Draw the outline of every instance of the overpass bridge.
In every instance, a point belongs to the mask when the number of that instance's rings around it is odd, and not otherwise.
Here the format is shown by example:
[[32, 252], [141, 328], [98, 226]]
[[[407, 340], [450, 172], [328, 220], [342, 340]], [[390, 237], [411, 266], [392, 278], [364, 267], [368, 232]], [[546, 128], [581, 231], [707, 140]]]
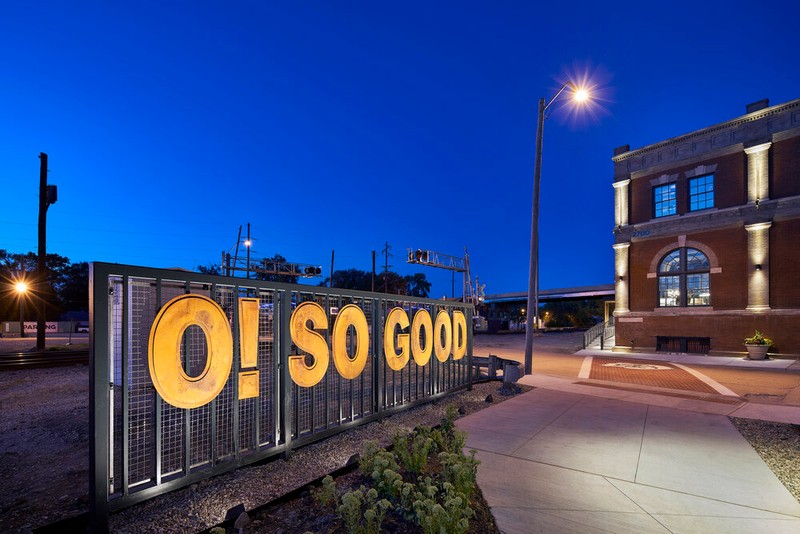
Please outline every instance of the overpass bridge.
[[[539, 290], [539, 304], [562, 301], [599, 301], [603, 303], [604, 313], [604, 320], [608, 321], [613, 311], [615, 292], [614, 283], [598, 285]], [[489, 320], [513, 321], [515, 317], [520, 317], [527, 306], [527, 291], [486, 295], [484, 299], [481, 314]]]

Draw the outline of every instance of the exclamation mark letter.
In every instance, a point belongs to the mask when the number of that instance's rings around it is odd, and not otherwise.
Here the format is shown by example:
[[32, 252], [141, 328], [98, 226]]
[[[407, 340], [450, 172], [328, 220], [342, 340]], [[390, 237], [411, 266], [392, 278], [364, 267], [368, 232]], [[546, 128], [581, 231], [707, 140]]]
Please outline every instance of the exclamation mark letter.
[[259, 298], [238, 298], [239, 315], [240, 369], [244, 370], [239, 373], [239, 399], [258, 397], [259, 393], [259, 371], [255, 369], [257, 367], [258, 347], [259, 303]]

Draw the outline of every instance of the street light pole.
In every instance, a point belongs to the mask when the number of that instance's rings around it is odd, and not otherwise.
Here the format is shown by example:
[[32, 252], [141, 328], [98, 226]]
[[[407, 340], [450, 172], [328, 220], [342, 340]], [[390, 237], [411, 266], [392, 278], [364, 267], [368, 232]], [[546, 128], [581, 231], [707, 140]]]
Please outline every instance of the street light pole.
[[26, 283], [22, 280], [18, 280], [15, 285], [15, 290], [17, 291], [19, 299], [19, 313], [20, 333], [20, 337], [23, 338], [25, 337], [24, 328], [24, 297], [27, 291], [28, 287]]
[[580, 89], [572, 81], [567, 81], [560, 88], [555, 95], [547, 102], [544, 97], [540, 99], [538, 105], [536, 147], [534, 169], [531, 228], [530, 258], [527, 301], [524, 375], [532, 374], [533, 339], [535, 328], [538, 328], [539, 316], [538, 303], [539, 280], [538, 265], [539, 233], [538, 229], [539, 209], [539, 197], [542, 155], [543, 129], [546, 111], [567, 88], [573, 91], [573, 98], [578, 101], [584, 101], [589, 97], [585, 89]]
[[21, 291], [19, 294], [19, 306], [20, 316], [19, 320], [20, 326], [20, 337], [23, 338], [25, 337], [24, 328], [24, 301], [23, 297], [24, 295]]
[[534, 170], [531, 227], [530, 258], [527, 302], [524, 374], [532, 374], [532, 350], [534, 330], [538, 325], [538, 229], [539, 199], [544, 115], [547, 105], [544, 98], [540, 98], [538, 106], [538, 114]]

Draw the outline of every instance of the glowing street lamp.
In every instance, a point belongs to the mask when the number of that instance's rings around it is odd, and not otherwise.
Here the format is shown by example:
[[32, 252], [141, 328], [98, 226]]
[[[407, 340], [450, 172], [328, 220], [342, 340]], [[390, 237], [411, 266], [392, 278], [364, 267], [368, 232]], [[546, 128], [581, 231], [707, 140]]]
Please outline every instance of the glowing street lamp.
[[15, 285], [15, 290], [17, 291], [19, 299], [19, 306], [20, 314], [19, 318], [20, 328], [20, 336], [24, 338], [24, 297], [28, 290], [28, 285], [23, 281], [17, 281]]
[[530, 258], [527, 305], [524, 374], [532, 374], [532, 351], [534, 328], [538, 326], [538, 230], [540, 175], [541, 171], [543, 128], [546, 110], [559, 98], [565, 90], [569, 90], [573, 102], [580, 104], [586, 104], [590, 97], [587, 87], [580, 87], [571, 81], [567, 81], [548, 102], [544, 97], [539, 100], [533, 190], [531, 233]]

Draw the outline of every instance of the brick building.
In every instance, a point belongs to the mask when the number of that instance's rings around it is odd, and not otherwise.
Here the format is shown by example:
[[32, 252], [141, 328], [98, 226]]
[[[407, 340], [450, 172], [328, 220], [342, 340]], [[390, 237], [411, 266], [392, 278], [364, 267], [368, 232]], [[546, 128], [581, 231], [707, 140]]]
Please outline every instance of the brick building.
[[775, 340], [771, 353], [797, 356], [800, 352], [800, 99], [770, 107], [767, 100], [748, 105], [744, 116], [632, 151], [627, 145], [614, 150], [615, 226], [615, 307], [616, 337], [614, 350], [744, 353], [743, 339], [758, 330]]

